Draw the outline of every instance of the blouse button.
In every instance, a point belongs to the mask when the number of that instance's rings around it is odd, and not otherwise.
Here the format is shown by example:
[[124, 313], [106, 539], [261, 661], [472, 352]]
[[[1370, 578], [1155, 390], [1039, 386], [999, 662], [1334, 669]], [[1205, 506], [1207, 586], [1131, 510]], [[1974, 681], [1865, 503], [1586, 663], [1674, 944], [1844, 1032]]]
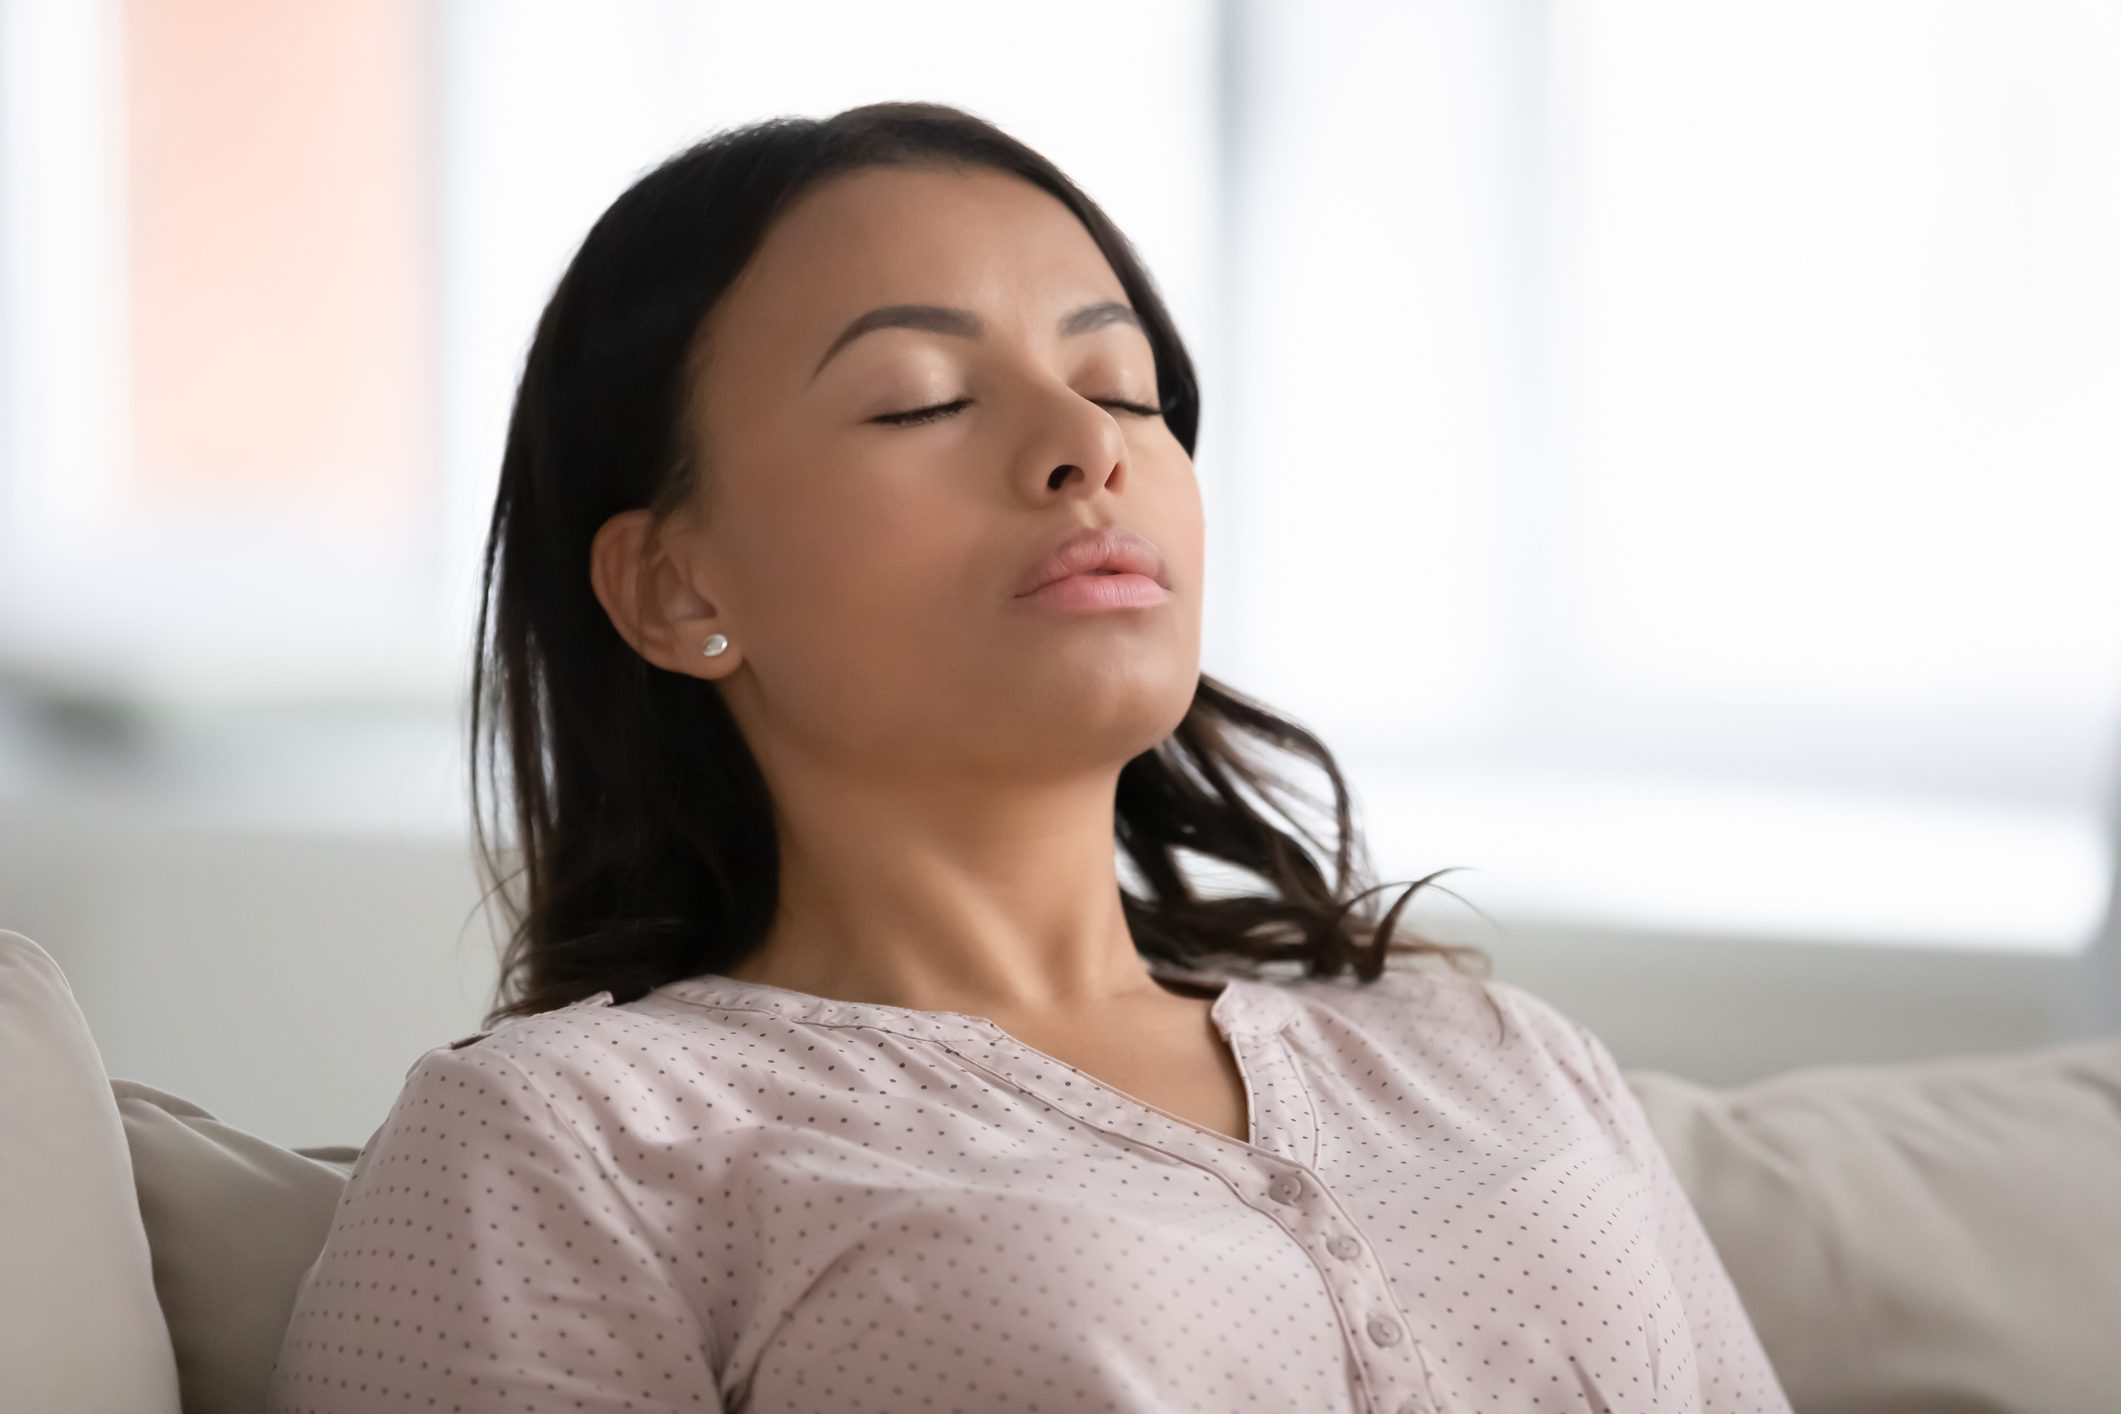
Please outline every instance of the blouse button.
[[1411, 1397], [1397, 1408], [1396, 1414], [1427, 1414], [1426, 1408], [1420, 1399]]
[[1269, 1196], [1281, 1203], [1293, 1203], [1301, 1194], [1303, 1190], [1301, 1180], [1295, 1174], [1283, 1174], [1275, 1179], [1268, 1189]]
[[1337, 1257], [1344, 1259], [1353, 1259], [1360, 1250], [1360, 1244], [1355, 1238], [1345, 1235], [1337, 1235], [1328, 1242], [1328, 1250]]
[[1398, 1326], [1388, 1318], [1380, 1315], [1371, 1317], [1366, 1328], [1374, 1342], [1380, 1345], [1390, 1345], [1397, 1342], [1401, 1334]]

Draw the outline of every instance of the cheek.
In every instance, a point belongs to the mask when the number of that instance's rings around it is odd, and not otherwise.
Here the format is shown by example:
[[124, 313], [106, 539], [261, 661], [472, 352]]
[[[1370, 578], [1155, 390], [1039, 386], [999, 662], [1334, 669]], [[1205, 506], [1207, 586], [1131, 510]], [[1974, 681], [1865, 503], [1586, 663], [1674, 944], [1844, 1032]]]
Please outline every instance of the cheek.
[[1145, 463], [1140, 488], [1153, 502], [1153, 533], [1160, 535], [1159, 546], [1183, 585], [1197, 590], [1203, 580], [1205, 548], [1205, 510], [1193, 463], [1173, 441], [1168, 458]]
[[745, 547], [746, 579], [753, 608], [746, 614], [785, 649], [801, 644], [844, 663], [873, 657], [916, 654], [948, 625], [937, 622], [963, 601], [958, 591], [978, 558], [963, 505], [904, 476], [842, 466], [827, 476], [811, 471], [784, 479], [748, 524], [761, 527]]
[[1184, 552], [1190, 559], [1195, 584], [1200, 581], [1205, 553], [1205, 512], [1196, 486], [1189, 470], [1185, 476], [1182, 503], [1177, 512], [1177, 519], [1183, 528]]

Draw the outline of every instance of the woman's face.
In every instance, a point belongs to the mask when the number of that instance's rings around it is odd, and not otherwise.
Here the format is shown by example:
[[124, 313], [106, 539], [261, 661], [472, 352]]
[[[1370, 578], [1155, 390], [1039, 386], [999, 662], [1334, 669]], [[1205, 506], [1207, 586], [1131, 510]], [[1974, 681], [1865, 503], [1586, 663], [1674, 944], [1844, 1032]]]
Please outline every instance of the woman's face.
[[[1160, 402], [1150, 342], [1124, 317], [1065, 332], [1068, 315], [1105, 300], [1128, 306], [1119, 281], [1088, 233], [1062, 203], [1023, 179], [985, 169], [865, 168], [813, 188], [772, 227], [749, 266], [710, 316], [693, 410], [703, 490], [671, 531], [698, 620], [675, 622], [670, 651], [683, 670], [716, 679], [767, 773], [798, 759], [872, 772], [1064, 774], [1121, 763], [1168, 736], [1187, 712], [1199, 673], [1204, 518], [1191, 459], [1160, 416], [1126, 409]], [[1069, 532], [1110, 523], [1143, 535], [1161, 552], [1169, 588], [1157, 603], [1097, 612], [1067, 612], [1017, 595], [1020, 579]], [[957, 309], [979, 333], [885, 326], [839, 341], [852, 320], [883, 306]], [[730, 651], [707, 659], [697, 641], [714, 630], [731, 638]], [[931, 419], [896, 425], [880, 417], [953, 404]]]

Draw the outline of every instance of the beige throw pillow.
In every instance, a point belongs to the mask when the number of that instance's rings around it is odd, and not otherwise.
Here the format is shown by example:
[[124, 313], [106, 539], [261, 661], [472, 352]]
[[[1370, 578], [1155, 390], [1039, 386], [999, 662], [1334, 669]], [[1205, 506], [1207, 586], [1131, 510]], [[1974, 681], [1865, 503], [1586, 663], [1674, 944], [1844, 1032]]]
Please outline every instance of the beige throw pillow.
[[2081, 1414], [2121, 1408], [2121, 1037], [2010, 1055], [1882, 1065], [1812, 1066], [1720, 1091], [1655, 1072], [1624, 1071], [1723, 1259], [1798, 1414]]
[[264, 1405], [270, 1376], [301, 1279], [319, 1254], [359, 1149], [350, 1145], [287, 1149], [228, 1125], [197, 1105], [139, 1082], [116, 1078], [109, 1083], [131, 1152], [140, 1210], [152, 1247], [154, 1285], [173, 1343], [185, 1414], [256, 1414]]

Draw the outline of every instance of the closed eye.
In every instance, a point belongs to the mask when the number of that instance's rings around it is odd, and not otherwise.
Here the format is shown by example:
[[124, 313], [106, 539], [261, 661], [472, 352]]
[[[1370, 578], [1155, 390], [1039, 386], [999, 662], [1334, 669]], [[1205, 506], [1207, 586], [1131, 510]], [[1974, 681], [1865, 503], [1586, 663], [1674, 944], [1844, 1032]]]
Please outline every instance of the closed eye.
[[[951, 415], [970, 404], [971, 399], [958, 399], [951, 402], [895, 413], [879, 415], [871, 421], [894, 426], [918, 425]], [[1115, 407], [1141, 417], [1160, 417], [1165, 409], [1120, 399], [1100, 400], [1100, 405]]]

